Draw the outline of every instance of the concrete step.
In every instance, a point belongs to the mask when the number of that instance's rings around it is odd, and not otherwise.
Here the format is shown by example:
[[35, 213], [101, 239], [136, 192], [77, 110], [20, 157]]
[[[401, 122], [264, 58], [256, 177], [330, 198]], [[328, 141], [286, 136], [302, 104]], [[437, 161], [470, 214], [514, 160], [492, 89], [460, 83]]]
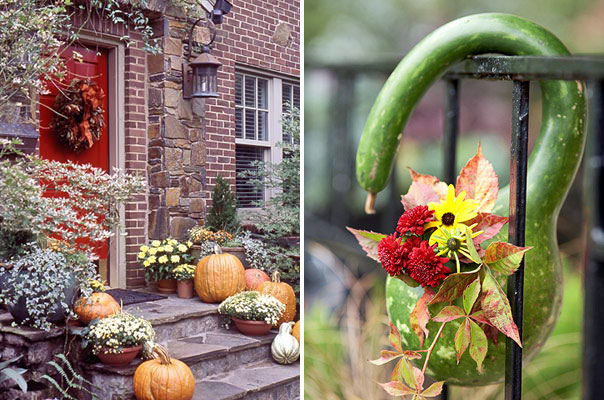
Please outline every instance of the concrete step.
[[210, 399], [215, 400], [233, 400], [237, 399], [258, 400], [275, 400], [300, 398], [300, 367], [299, 362], [289, 365], [280, 365], [273, 362], [267, 362], [248, 366], [223, 374], [210, 376], [197, 383], [193, 400], [200, 400]]
[[156, 332], [156, 342], [164, 344], [171, 340], [183, 338], [192, 336], [217, 329], [222, 325], [225, 318], [217, 313], [218, 304], [211, 304], [202, 302], [199, 298], [185, 299], [181, 299], [174, 295], [169, 295], [168, 299], [163, 299], [155, 301], [133, 304], [124, 307], [124, 310], [134, 315], [143, 317], [151, 322]]

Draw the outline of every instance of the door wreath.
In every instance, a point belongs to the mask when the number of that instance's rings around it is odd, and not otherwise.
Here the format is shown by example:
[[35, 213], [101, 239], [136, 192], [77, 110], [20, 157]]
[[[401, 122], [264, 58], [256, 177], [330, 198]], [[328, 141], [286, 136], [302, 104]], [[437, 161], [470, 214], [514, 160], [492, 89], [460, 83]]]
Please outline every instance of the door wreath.
[[92, 147], [95, 141], [100, 139], [104, 121], [102, 104], [106, 94], [97, 84], [87, 80], [74, 79], [67, 89], [60, 91], [54, 101], [54, 111], [51, 122], [51, 127], [60, 143], [74, 152], [79, 153]]

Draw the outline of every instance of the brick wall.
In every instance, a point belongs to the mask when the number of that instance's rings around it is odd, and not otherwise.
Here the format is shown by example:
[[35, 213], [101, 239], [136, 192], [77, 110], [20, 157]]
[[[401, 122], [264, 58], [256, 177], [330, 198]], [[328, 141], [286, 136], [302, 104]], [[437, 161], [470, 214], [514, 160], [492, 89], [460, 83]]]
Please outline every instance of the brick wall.
[[[300, 2], [288, 0], [244, 0], [235, 2], [231, 12], [225, 16], [223, 24], [218, 26], [218, 32], [212, 53], [223, 64], [218, 73], [219, 83], [219, 98], [206, 101], [205, 123], [207, 156], [207, 190], [206, 195], [209, 200], [217, 176], [221, 175], [227, 179], [235, 191], [235, 69], [236, 65], [253, 67], [263, 71], [284, 74], [297, 78], [300, 74]], [[291, 30], [290, 39], [286, 45], [277, 44], [273, 37], [279, 25], [283, 28]]]

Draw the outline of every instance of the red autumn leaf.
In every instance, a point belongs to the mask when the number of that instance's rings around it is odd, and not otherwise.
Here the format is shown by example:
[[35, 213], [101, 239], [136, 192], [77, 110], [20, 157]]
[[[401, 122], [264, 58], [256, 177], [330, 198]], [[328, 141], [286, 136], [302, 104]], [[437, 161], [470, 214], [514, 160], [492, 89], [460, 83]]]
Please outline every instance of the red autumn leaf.
[[498, 193], [498, 178], [491, 163], [483, 155], [481, 146], [479, 143], [477, 154], [466, 163], [457, 179], [456, 188], [456, 195], [459, 195], [462, 191], [466, 191], [466, 197], [478, 202], [477, 211], [488, 213], [494, 208]]
[[450, 302], [460, 297], [467, 286], [471, 284], [475, 280], [478, 275], [475, 271], [470, 273], [458, 273], [450, 274], [442, 283], [436, 295], [429, 303], [431, 305], [440, 302]]
[[430, 319], [430, 315], [428, 309], [428, 305], [434, 296], [434, 292], [430, 288], [426, 288], [423, 295], [417, 302], [410, 316], [410, 324], [412, 329], [416, 334], [420, 344], [420, 348], [422, 347], [425, 339], [428, 336], [429, 332], [426, 326]]
[[485, 324], [492, 326], [490, 322], [486, 317], [483, 310], [479, 310], [469, 315], [470, 318], [477, 322]]
[[416, 389], [421, 389], [423, 384], [423, 376], [420, 370], [412, 365], [408, 360], [403, 358], [396, 365], [392, 373], [392, 381], [404, 382], [412, 388]]
[[432, 319], [437, 322], [449, 322], [462, 317], [465, 317], [466, 315], [462, 309], [456, 306], [451, 305], [445, 307], [434, 317]]
[[367, 254], [371, 258], [379, 262], [378, 255], [378, 245], [382, 238], [388, 236], [379, 233], [368, 231], [359, 230], [348, 227], [347, 228], [356, 238], [363, 249]]
[[412, 183], [407, 194], [401, 197], [402, 203], [406, 211], [420, 205], [426, 205], [430, 202], [438, 202], [440, 201], [439, 197], [432, 187], [424, 183], [420, 182], [412, 182]]
[[519, 267], [525, 252], [532, 248], [530, 247], [520, 247], [504, 242], [494, 242], [488, 246], [485, 252], [484, 262], [493, 270], [505, 275], [512, 275]]
[[382, 350], [381, 353], [381, 357], [378, 359], [368, 361], [375, 365], [383, 365], [395, 359], [402, 357], [404, 355], [400, 352], [396, 351]]
[[401, 337], [399, 332], [395, 325], [390, 322], [390, 327], [389, 340], [393, 348], [395, 348], [399, 353], [402, 352]]
[[403, 357], [410, 360], [413, 359], [419, 359], [422, 357], [420, 353], [416, 351], [406, 350], [404, 351], [403, 352]]
[[478, 277], [463, 291], [463, 306], [466, 314], [470, 314], [475, 303], [481, 291], [480, 283], [480, 279]]
[[471, 220], [465, 224], [469, 226], [476, 223], [478, 225], [473, 228], [473, 232], [482, 231], [484, 232], [474, 238], [473, 239], [473, 243], [477, 245], [495, 236], [508, 221], [508, 218], [489, 213], [479, 212], [475, 218]]
[[392, 396], [399, 396], [412, 395], [416, 393], [416, 391], [408, 387], [402, 383], [397, 381], [392, 381], [385, 383], [378, 383], [386, 392]]
[[496, 346], [498, 345], [499, 334], [499, 330], [498, 329], [494, 327], [489, 323], [490, 324], [481, 324], [481, 327], [485, 333], [488, 339]]
[[483, 362], [488, 350], [488, 345], [487, 338], [485, 334], [481, 328], [474, 322], [470, 320], [471, 338], [469, 349], [469, 353], [472, 358], [477, 364], [478, 372], [482, 374], [482, 362]]
[[513, 319], [509, 302], [506, 295], [496, 280], [492, 277], [491, 273], [487, 271], [483, 280], [482, 285], [484, 296], [481, 303], [482, 309], [488, 321], [500, 331], [513, 340], [520, 346], [522, 346], [517, 327]]
[[412, 371], [416, 383], [415, 387], [418, 391], [423, 389], [424, 379], [424, 375], [420, 369], [416, 367], [412, 366]]
[[440, 200], [445, 200], [447, 195], [448, 187], [446, 183], [440, 181], [437, 177], [418, 173], [413, 170], [409, 167], [410, 174], [413, 182], [423, 183], [431, 187], [438, 196]]
[[439, 381], [441, 382], [436, 382], [434, 383], [424, 391], [421, 394], [422, 397], [435, 397], [440, 395], [442, 391], [444, 383], [446, 382], [443, 381]]
[[467, 318], [459, 327], [456, 333], [454, 340], [455, 347], [457, 355], [457, 362], [459, 365], [460, 358], [469, 346], [471, 338], [471, 333], [469, 321]]

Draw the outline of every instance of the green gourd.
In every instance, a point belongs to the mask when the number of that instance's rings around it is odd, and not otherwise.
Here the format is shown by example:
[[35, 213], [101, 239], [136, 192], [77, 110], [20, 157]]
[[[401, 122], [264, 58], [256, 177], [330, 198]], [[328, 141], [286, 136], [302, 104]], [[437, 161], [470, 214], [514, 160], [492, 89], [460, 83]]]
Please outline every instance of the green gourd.
[[[371, 212], [374, 197], [387, 183], [404, 126], [413, 110], [423, 95], [451, 66], [469, 56], [490, 53], [509, 55], [569, 56], [565, 46], [550, 32], [529, 20], [509, 14], [489, 13], [460, 18], [441, 27], [426, 37], [407, 54], [386, 82], [371, 110], [357, 153], [357, 177], [362, 187], [369, 192], [367, 207]], [[525, 362], [533, 358], [548, 338], [559, 315], [562, 298], [562, 272], [556, 234], [558, 214], [579, 166], [584, 147], [585, 105], [583, 82], [575, 81], [542, 81], [540, 85], [543, 99], [542, 124], [538, 139], [529, 158], [527, 192], [526, 245], [534, 248], [527, 253], [525, 273], [523, 354]], [[472, 359], [466, 353], [457, 366], [454, 345], [454, 336], [459, 324], [455, 321], [447, 325], [434, 350], [427, 373], [436, 379], [459, 385], [485, 385], [502, 381], [505, 365], [505, 337], [500, 333], [498, 346], [490, 342], [488, 353], [483, 365], [483, 373], [479, 374]], [[418, 339], [409, 327], [409, 315], [414, 305], [423, 292], [422, 288], [410, 288], [398, 279], [389, 278], [386, 287], [386, 298], [389, 317], [401, 332], [404, 348], [419, 349]], [[500, 191], [493, 214], [508, 215], [509, 191], [507, 186]], [[439, 325], [431, 321], [428, 325], [430, 334], [425, 343], [432, 343]], [[494, 240], [507, 240], [507, 225]], [[439, 309], [431, 308], [431, 316]], [[424, 359], [418, 361], [420, 369]]]

